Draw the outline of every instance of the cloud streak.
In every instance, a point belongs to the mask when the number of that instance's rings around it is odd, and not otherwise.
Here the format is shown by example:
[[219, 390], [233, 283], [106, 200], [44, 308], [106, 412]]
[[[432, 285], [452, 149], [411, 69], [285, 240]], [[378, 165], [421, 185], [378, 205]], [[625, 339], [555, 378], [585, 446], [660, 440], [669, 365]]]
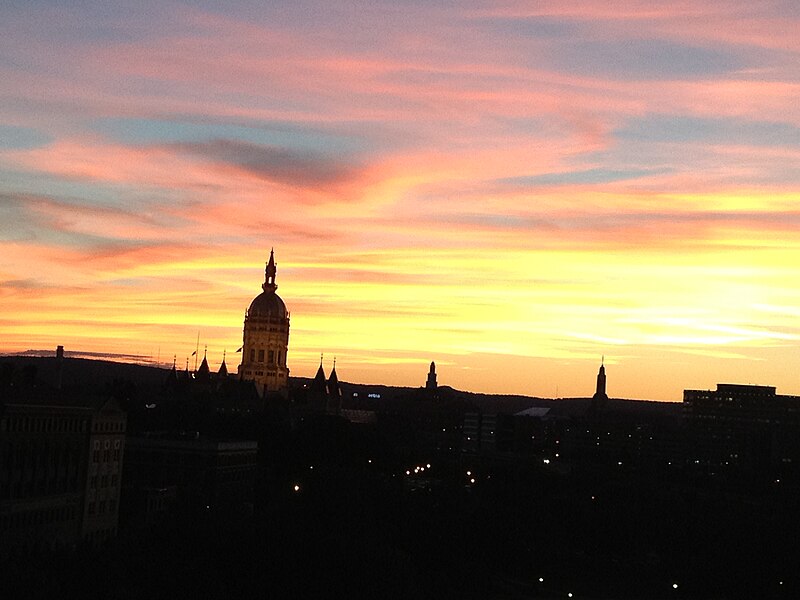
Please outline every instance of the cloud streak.
[[293, 313], [291, 372], [313, 376], [319, 351], [336, 352], [347, 378], [416, 385], [430, 358], [447, 357], [443, 382], [476, 390], [587, 395], [598, 355], [617, 355], [614, 395], [678, 400], [683, 387], [705, 387], [740, 372], [747, 356], [773, 384], [793, 390], [787, 373], [767, 366], [796, 335], [792, 311], [800, 294], [797, 200], [800, 196], [799, 20], [791, 3], [667, 1], [417, 2], [292, 3], [110, 2], [99, 7], [7, 2], [0, 10], [0, 292], [3, 303], [0, 352], [57, 345], [89, 352], [150, 355], [149, 344], [181, 356], [191, 353], [198, 328], [215, 353], [240, 346], [242, 311], [259, 290], [267, 250], [276, 246], [281, 292]]

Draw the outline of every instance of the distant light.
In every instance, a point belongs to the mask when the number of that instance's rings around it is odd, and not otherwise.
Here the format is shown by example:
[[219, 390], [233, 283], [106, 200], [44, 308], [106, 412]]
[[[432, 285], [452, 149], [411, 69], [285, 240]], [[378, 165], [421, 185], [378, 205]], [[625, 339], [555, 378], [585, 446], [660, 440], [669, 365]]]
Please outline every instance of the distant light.
[[431, 467], [431, 466], [428, 462], [426, 465], [426, 468], [430, 469]]
[[678, 589], [678, 587], [679, 587], [677, 583], [673, 583], [672, 586], [673, 589]]
[[559, 453], [556, 453], [555, 456], [557, 459], [559, 457]]
[[595, 500], [595, 496], [593, 496], [595, 495], [591, 496], [591, 500], [595, 501], [593, 500]]
[[297, 484], [296, 483], [293, 487], [293, 489], [295, 492], [299, 492], [300, 490], [300, 486]]
[[469, 476], [473, 475], [472, 474], [471, 471], [467, 470], [469, 471], [466, 471], [466, 475]]
[[314, 468], [312, 464], [309, 468], [309, 469], [314, 470], [312, 469]]
[[410, 471], [408, 469], [406, 472], [406, 475], [410, 475]]
[[545, 580], [541, 577], [539, 577], [538, 581], [541, 583], [545, 582], [543, 581]]
[[470, 481], [470, 483], [474, 484], [475, 483], [475, 479], [473, 478], [471, 478]]
[[570, 598], [574, 597], [573, 596], [573, 595], [571, 592], [566, 595]]
[[550, 460], [548, 459], [544, 459], [543, 462], [545, 464], [550, 464]]
[[620, 461], [618, 463], [619, 466], [622, 466], [623, 463]]
[[372, 459], [368, 459], [368, 463], [372, 464], [370, 463], [372, 463]]

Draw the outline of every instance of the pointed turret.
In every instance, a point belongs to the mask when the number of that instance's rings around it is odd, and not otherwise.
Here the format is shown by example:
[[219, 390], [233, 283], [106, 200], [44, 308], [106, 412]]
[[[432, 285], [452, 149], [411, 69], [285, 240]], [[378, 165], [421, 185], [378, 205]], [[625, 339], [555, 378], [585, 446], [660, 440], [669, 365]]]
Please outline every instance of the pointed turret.
[[218, 378], [221, 379], [227, 378], [228, 374], [228, 370], [226, 364], [226, 352], [224, 349], [223, 356], [223, 360], [218, 371]]
[[338, 413], [341, 408], [341, 404], [342, 396], [336, 371], [336, 360], [334, 357], [333, 368], [327, 382], [328, 410], [334, 410]]
[[176, 367], [176, 355], [174, 355], [172, 368], [169, 372], [165, 381], [165, 385], [168, 387], [173, 387], [178, 383], [178, 379]]
[[207, 346], [204, 350], [204, 357], [200, 366], [196, 374], [196, 378], [198, 381], [205, 382], [210, 379], [210, 369], [207, 360]]

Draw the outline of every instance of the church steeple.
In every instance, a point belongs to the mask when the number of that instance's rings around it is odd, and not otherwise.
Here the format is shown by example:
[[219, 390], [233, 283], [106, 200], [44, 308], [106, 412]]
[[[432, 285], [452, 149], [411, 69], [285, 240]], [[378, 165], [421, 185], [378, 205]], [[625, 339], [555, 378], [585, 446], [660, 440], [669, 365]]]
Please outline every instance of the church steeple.
[[597, 377], [597, 381], [596, 388], [595, 397], [607, 398], [606, 391], [606, 377], [604, 363], [604, 355], [601, 360], [601, 365]]
[[603, 357], [601, 360], [601, 364], [597, 376], [596, 391], [591, 400], [588, 413], [589, 419], [597, 420], [602, 418], [602, 414], [609, 399], [606, 392], [606, 377]]
[[274, 248], [271, 250], [269, 260], [266, 266], [265, 273], [265, 281], [261, 288], [266, 292], [270, 291], [274, 292], [277, 288], [276, 279], [276, 264], [274, 260]]
[[427, 379], [426, 384], [426, 389], [431, 390], [436, 390], [438, 386], [437, 381], [435, 366], [435, 362], [430, 362], [430, 368]]

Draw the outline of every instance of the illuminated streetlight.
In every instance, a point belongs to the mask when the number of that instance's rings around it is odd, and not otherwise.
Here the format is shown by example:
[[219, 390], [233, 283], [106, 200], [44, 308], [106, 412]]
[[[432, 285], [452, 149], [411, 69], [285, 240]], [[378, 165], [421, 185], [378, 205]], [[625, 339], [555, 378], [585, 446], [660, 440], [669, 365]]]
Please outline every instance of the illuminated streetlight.
[[293, 487], [294, 492], [299, 492], [300, 490], [300, 486], [297, 484], [296, 483]]

